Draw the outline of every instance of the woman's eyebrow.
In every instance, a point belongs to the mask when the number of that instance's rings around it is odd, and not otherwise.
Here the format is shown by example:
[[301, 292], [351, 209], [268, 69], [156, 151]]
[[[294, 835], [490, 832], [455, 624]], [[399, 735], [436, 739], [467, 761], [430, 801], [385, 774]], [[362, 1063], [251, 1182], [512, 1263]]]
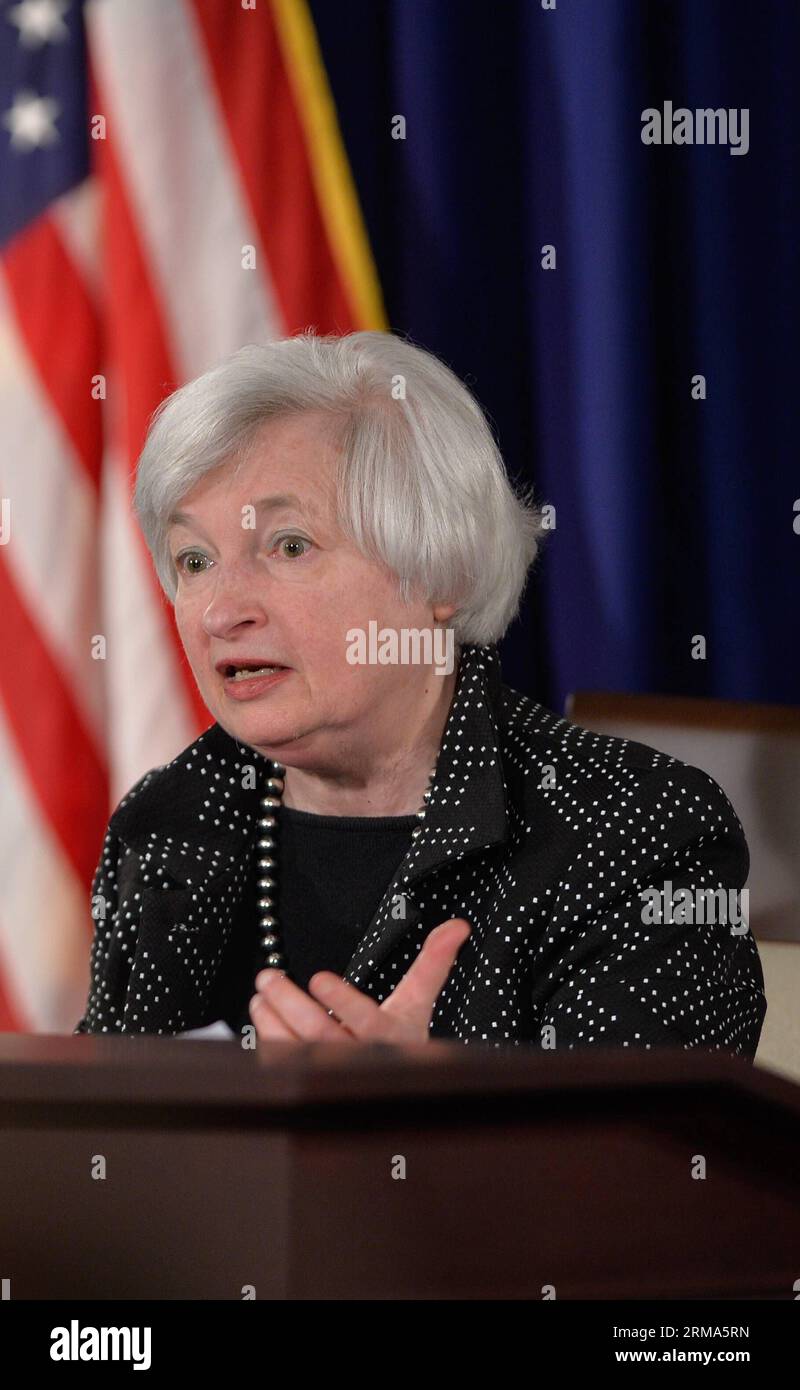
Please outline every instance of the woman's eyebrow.
[[[303, 502], [294, 494], [275, 494], [256, 500], [252, 505], [261, 513], [288, 507], [294, 507], [300, 510], [305, 509], [313, 517], [316, 511], [309, 502]], [[196, 525], [195, 521], [189, 514], [179, 511], [175, 511], [170, 514], [168, 521], [169, 526], [181, 524], [190, 525]]]

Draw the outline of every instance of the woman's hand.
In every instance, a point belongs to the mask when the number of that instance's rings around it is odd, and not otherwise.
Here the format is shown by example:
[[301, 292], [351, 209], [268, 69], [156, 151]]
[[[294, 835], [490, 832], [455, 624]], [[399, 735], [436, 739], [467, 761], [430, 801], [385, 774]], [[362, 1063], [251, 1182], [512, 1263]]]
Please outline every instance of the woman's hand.
[[282, 972], [274, 969], [263, 970], [256, 978], [257, 993], [250, 1002], [250, 1014], [260, 1040], [353, 1041], [425, 1042], [429, 1040], [429, 1026], [435, 1002], [449, 975], [461, 946], [470, 934], [470, 924], [464, 919], [450, 919], [435, 928], [427, 937], [417, 957], [387, 999], [381, 1005], [331, 971], [316, 972], [309, 981], [309, 994], [303, 991]]

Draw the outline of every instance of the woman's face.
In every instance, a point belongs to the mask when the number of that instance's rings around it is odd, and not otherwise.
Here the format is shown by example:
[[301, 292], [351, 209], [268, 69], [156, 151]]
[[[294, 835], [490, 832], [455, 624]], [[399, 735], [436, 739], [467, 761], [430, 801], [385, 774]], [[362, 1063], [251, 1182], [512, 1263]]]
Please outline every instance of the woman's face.
[[[403, 709], [444, 682], [426, 665], [351, 665], [347, 659], [349, 628], [368, 630], [372, 620], [381, 628], [428, 628], [451, 615], [453, 607], [401, 603], [395, 578], [387, 568], [363, 557], [336, 526], [334, 480], [336, 449], [325, 417], [317, 413], [268, 421], [247, 461], [235, 472], [229, 464], [213, 470], [182, 498], [168, 538], [179, 582], [174, 606], [178, 630], [199, 689], [211, 714], [232, 736], [291, 766], [333, 767], [352, 762], [354, 751], [397, 737]], [[272, 678], [233, 680], [219, 666], [241, 660], [287, 668]]]

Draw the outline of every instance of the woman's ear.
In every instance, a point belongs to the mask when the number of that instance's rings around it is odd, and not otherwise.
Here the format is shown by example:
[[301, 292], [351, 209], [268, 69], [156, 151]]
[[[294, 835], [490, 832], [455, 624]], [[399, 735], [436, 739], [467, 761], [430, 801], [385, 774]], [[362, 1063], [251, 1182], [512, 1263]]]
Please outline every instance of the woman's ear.
[[433, 611], [434, 619], [438, 622], [443, 622], [450, 618], [456, 611], [456, 605], [449, 603], [434, 604]]

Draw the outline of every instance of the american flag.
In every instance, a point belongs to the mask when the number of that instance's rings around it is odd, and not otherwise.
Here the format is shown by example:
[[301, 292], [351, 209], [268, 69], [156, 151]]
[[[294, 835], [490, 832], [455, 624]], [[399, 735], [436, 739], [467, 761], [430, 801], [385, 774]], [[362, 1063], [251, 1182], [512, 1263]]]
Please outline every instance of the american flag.
[[109, 812], [143, 771], [169, 760], [210, 724], [182, 654], [173, 620], [130, 509], [134, 467], [153, 410], [167, 394], [238, 347], [315, 327], [320, 333], [386, 327], [381, 296], [307, 0], [0, 0], [0, 612], [0, 1030], [71, 1032], [85, 1002], [92, 931], [90, 889]]

